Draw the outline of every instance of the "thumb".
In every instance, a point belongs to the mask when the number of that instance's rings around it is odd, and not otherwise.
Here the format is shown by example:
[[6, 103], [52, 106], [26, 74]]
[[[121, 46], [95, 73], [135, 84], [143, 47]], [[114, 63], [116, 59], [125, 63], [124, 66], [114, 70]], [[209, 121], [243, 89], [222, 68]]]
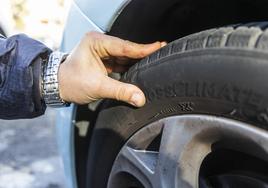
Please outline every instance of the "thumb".
[[102, 83], [99, 91], [101, 92], [99, 93], [98, 93], [101, 98], [109, 98], [118, 100], [126, 102], [137, 107], [140, 107], [144, 105], [146, 100], [144, 95], [142, 91], [136, 86], [131, 84], [124, 83], [111, 78], [107, 76], [105, 76], [102, 81]]

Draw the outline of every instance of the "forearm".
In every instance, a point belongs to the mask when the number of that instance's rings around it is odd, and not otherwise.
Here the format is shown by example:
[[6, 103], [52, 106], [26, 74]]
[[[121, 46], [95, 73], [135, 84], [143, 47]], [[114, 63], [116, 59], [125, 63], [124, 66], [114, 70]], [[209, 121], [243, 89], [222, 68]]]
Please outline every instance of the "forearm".
[[32, 39], [31, 39], [24, 35], [18, 35], [5, 39], [0, 37], [0, 107], [0, 119], [7, 119], [32, 118], [40, 115], [44, 113], [46, 106], [40, 95], [40, 87], [41, 65], [43, 62], [43, 58], [47, 57], [51, 50], [41, 43]]

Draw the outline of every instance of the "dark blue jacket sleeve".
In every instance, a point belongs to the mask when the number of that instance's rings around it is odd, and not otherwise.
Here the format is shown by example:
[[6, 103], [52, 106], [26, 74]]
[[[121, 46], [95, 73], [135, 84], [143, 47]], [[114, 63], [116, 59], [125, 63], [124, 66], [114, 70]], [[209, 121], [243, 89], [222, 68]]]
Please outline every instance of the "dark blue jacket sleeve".
[[40, 81], [42, 57], [46, 56], [51, 52], [46, 46], [39, 42], [30, 38], [25, 35], [16, 35], [9, 38], [4, 38], [0, 36], [0, 119], [8, 119], [31, 118], [41, 115], [44, 113], [46, 106], [41, 98], [40, 89]]

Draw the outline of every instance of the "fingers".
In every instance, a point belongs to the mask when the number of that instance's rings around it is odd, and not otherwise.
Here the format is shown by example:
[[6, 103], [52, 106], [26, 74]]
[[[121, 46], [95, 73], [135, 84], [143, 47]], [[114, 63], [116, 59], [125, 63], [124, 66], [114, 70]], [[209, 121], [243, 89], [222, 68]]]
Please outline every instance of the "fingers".
[[131, 84], [127, 84], [113, 79], [107, 76], [103, 78], [101, 86], [99, 89], [99, 94], [101, 98], [109, 98], [118, 100], [126, 102], [137, 107], [140, 107], [144, 105], [146, 100], [144, 95], [142, 91], [136, 86]]
[[108, 41], [107, 42], [107, 46], [105, 46], [110, 55], [115, 56], [122, 57], [126, 57], [136, 59], [140, 59], [145, 57], [156, 51], [166, 44], [159, 42], [155, 42], [151, 44], [139, 44], [132, 42], [124, 40], [118, 38], [114, 38], [114, 42], [115, 41], [113, 45]]
[[136, 59], [140, 59], [145, 57], [156, 51], [162, 47], [162, 43], [160, 42], [155, 42], [151, 44], [139, 44], [125, 40], [117, 39], [118, 41], [118, 46], [117, 53], [121, 56]]
[[89, 39], [94, 46], [94, 48], [97, 52], [101, 58], [112, 56], [117, 57], [126, 57], [130, 58], [137, 59], [143, 58], [154, 52], [162, 47], [166, 45], [166, 43], [164, 42], [156, 42], [149, 44], [139, 44], [121, 39], [119, 38], [95, 32], [91, 32], [87, 35]]

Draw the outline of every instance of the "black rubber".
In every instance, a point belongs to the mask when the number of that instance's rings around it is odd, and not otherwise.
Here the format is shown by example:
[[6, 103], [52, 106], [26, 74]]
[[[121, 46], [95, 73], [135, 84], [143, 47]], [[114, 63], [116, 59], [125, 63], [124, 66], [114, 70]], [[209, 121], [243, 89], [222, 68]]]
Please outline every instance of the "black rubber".
[[259, 21], [264, 21], [268, 20], [268, 16], [267, 12], [268, 2], [267, 0], [201, 0], [154, 0], [150, 1], [138, 0], [131, 0], [123, 9], [113, 23], [109, 34], [125, 39], [137, 42], [144, 43], [153, 42], [157, 40], [161, 40], [170, 42], [188, 35], [211, 28], [221, 27], [226, 25], [240, 23], [247, 23]]
[[157, 52], [144, 59], [133, 67], [123, 76], [122, 80], [126, 82], [133, 83], [140, 87], [145, 93], [147, 98], [147, 102], [145, 106], [138, 109], [116, 101], [108, 100], [104, 101], [101, 111], [98, 116], [93, 133], [89, 150], [87, 184], [87, 188], [105, 188], [113, 162], [124, 143], [138, 130], [149, 123], [168, 116], [183, 114], [208, 114], [230, 118], [246, 122], [263, 129], [268, 129], [268, 85], [267, 81], [268, 73], [268, 37], [267, 22], [253, 23], [246, 25], [239, 25], [208, 30], [182, 38], [171, 43]]

